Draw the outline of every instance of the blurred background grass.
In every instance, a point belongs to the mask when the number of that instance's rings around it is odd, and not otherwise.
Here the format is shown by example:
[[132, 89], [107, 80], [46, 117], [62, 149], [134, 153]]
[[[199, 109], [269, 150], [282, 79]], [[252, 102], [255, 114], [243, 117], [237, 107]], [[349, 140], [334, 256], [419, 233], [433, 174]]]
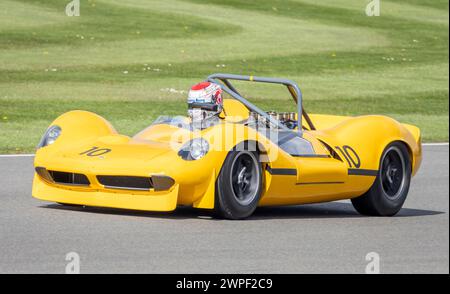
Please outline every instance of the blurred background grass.
[[[304, 93], [304, 105], [308, 112], [351, 115], [384, 114], [421, 127], [424, 141], [448, 141], [449, 66], [448, 61], [448, 0], [381, 0], [381, 17], [367, 17], [364, 10], [369, 1], [343, 0], [271, 0], [170, 0], [160, 1], [138, 0], [81, 0], [81, 17], [67, 17], [64, 10], [69, 0], [1, 0], [0, 5], [0, 153], [32, 152], [49, 123], [63, 112], [74, 109], [90, 110], [104, 116], [122, 133], [132, 135], [147, 126], [159, 115], [185, 114], [186, 110], [186, 92], [189, 87], [214, 72], [220, 72], [289, 78], [298, 82]], [[295, 105], [274, 88], [247, 85], [244, 90], [253, 102], [267, 110], [295, 111]]]

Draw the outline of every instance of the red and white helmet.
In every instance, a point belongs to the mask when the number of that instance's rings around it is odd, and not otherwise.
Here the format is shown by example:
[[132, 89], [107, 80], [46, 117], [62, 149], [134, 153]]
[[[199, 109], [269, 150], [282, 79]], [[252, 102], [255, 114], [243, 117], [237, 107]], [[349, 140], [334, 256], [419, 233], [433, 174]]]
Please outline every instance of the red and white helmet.
[[200, 109], [208, 112], [208, 116], [218, 114], [222, 111], [223, 107], [222, 90], [219, 84], [205, 81], [197, 84], [191, 87], [188, 96], [188, 106], [189, 110], [194, 109]]

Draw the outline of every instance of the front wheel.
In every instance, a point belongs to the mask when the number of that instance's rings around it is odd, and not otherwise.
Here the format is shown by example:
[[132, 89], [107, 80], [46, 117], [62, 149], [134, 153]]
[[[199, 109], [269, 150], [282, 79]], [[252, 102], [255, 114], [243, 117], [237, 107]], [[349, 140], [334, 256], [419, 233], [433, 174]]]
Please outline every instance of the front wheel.
[[400, 210], [408, 194], [412, 171], [410, 159], [408, 151], [405, 145], [395, 141], [386, 147], [381, 158], [379, 171], [375, 181], [369, 191], [359, 197], [351, 199], [353, 205], [356, 210], [363, 215], [384, 216], [393, 216]]
[[221, 170], [216, 183], [216, 212], [222, 217], [230, 219], [242, 219], [251, 215], [257, 207], [262, 191], [262, 169], [256, 153], [248, 151], [237, 151], [233, 150], [227, 156]]

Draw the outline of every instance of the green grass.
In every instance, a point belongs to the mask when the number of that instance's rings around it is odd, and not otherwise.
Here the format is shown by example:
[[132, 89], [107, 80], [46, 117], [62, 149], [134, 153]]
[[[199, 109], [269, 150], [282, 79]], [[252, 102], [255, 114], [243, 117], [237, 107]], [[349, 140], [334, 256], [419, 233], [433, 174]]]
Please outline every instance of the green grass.
[[[304, 93], [304, 105], [309, 112], [350, 115], [371, 114], [384, 114], [421, 127], [424, 141], [448, 141], [449, 122], [448, 0], [383, 0], [380, 17], [367, 17], [364, 13], [366, 1], [336, 0], [274, 0], [188, 0], [149, 1], [145, 0], [81, 0], [81, 17], [68, 17], [63, 13], [68, 0], [2, 0], [0, 4], [0, 153], [32, 152], [40, 137], [50, 122], [63, 112], [74, 109], [90, 110], [105, 116], [121, 133], [132, 135], [147, 126], [160, 114], [176, 115], [186, 113], [185, 93], [172, 93], [166, 89], [184, 90], [213, 72], [224, 72], [289, 78], [298, 82]], [[252, 84], [242, 86], [253, 102], [267, 110], [292, 110], [296, 108], [279, 89], [272, 87], [257, 87]]]

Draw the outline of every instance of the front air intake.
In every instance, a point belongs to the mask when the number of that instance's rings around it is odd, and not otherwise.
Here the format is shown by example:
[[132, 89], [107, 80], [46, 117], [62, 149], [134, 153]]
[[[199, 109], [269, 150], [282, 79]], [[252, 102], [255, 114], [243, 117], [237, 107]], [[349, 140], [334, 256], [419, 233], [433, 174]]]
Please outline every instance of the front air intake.
[[90, 184], [88, 178], [83, 174], [67, 172], [48, 170], [42, 167], [36, 167], [36, 171], [41, 178], [46, 181], [50, 183], [54, 183], [64, 185], [89, 186]]
[[88, 179], [84, 174], [55, 171], [49, 170], [49, 173], [53, 179], [54, 182], [59, 184], [88, 186], [90, 183]]
[[149, 190], [154, 187], [152, 181], [150, 177], [128, 176], [110, 176], [102, 175], [97, 177], [98, 182], [106, 187], [105, 188], [117, 189], [136, 190]]

